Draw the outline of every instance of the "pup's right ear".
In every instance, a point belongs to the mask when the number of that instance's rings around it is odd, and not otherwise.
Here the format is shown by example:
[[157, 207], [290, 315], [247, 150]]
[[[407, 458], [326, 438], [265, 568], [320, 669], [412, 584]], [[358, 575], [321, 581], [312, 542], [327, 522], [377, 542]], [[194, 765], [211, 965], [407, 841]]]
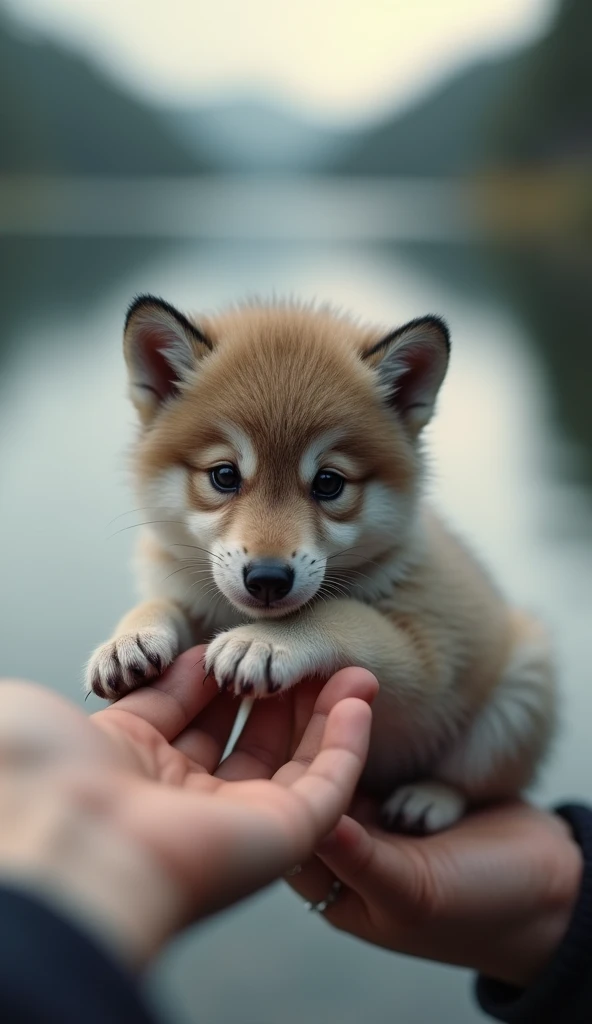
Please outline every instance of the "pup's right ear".
[[148, 295], [143, 295], [134, 300], [127, 313], [124, 332], [124, 353], [128, 369], [131, 397], [144, 423], [150, 422], [163, 403], [178, 394], [181, 384], [186, 381], [201, 359], [213, 350], [212, 342], [179, 311], [161, 299]]

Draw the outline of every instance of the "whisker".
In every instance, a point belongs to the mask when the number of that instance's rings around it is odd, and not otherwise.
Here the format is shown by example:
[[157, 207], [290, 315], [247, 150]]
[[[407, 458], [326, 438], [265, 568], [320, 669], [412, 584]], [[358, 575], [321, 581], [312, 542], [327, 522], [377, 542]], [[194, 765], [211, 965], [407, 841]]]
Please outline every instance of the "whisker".
[[[176, 574], [183, 571], [189, 571], [193, 569], [193, 564], [189, 564], [176, 569], [165, 577], [162, 582], [164, 582]], [[205, 569], [201, 569], [195, 570], [195, 572], [204, 573], [211, 571], [207, 568]]]
[[115, 536], [130, 529], [138, 528], [142, 526], [157, 524], [170, 524], [187, 526], [184, 522], [180, 520], [158, 519], [147, 521], [141, 523], [133, 524], [123, 527], [113, 533], [106, 539], [110, 539]]
[[[358, 546], [358, 547], [347, 548], [342, 551], [334, 553], [333, 555], [327, 556], [326, 561], [327, 562], [334, 558], [350, 554], [351, 552], [351, 558], [356, 556], [352, 553], [356, 551], [363, 551], [362, 547]], [[360, 556], [360, 564], [375, 565], [379, 570], [385, 571], [382, 565], [378, 562], [362, 554]]]
[[[209, 589], [197, 591], [195, 596], [203, 598], [209, 596], [209, 594], [216, 592], [220, 593], [216, 584], [209, 586]], [[191, 584], [184, 593], [184, 599], [186, 599], [191, 590], [198, 585], [202, 588], [206, 587], [209, 581], [199, 580]]]
[[216, 580], [194, 580], [194, 582], [188, 586], [185, 592], [185, 596], [187, 594], [196, 587], [207, 588], [212, 591], [220, 589], [215, 581]]
[[347, 589], [349, 584], [355, 587], [355, 581], [350, 581], [344, 578], [332, 577], [327, 576], [320, 580], [318, 593], [325, 589], [330, 584], [338, 585], [342, 588], [344, 593]]
[[[376, 561], [365, 557], [362, 557], [359, 563], [361, 565], [374, 566], [378, 571], [384, 575], [388, 582], [389, 586], [393, 587], [393, 581], [383, 566]], [[344, 566], [342, 571], [349, 572], [355, 572], [356, 570], [355, 566], [352, 567]], [[372, 579], [368, 575], [367, 579]], [[331, 557], [338, 557], [336, 556], [328, 556]]]
[[210, 565], [208, 558], [197, 558], [194, 556], [185, 558], [181, 558], [177, 556], [174, 556], [176, 563], [186, 562], [186, 563], [198, 565]]
[[363, 573], [355, 567], [345, 567], [341, 570], [338, 568], [331, 567], [328, 571], [326, 569], [316, 570], [309, 574], [309, 578], [324, 573], [324, 578], [327, 579], [347, 579], [349, 576], [354, 574], [358, 576], [363, 577], [373, 582], [372, 577], [367, 574]]
[[151, 510], [155, 511], [159, 509], [166, 509], [168, 506], [144, 506], [121, 513], [110, 520], [108, 524], [109, 526], [121, 518], [127, 515], [133, 514], [140, 511], [146, 511]]
[[355, 546], [351, 546], [334, 553], [326, 558], [326, 562], [334, 558], [356, 551], [361, 551], [364, 549], [359, 545]]
[[[374, 582], [371, 576], [356, 569], [353, 568], [344, 570], [348, 575], [352, 574], [361, 577], [370, 581], [370, 582]], [[336, 574], [339, 570], [333, 570], [325, 576], [328, 579], [336, 579], [343, 578], [343, 576], [337, 576]]]
[[[107, 539], [111, 539], [115, 536], [130, 529], [137, 528], [143, 526], [157, 524], [187, 525], [181, 520], [156, 519], [136, 524], [132, 524], [122, 528], [109, 535]], [[221, 556], [202, 547], [190, 544], [174, 544], [170, 546], [175, 546], [191, 548], [205, 552], [211, 557], [222, 561]]]
[[[363, 593], [369, 596], [373, 595], [376, 598], [387, 596], [385, 589], [384, 584], [381, 585], [380, 580], [376, 580], [371, 577], [367, 577], [363, 574], [358, 574], [359, 578], [353, 578], [333, 577], [328, 580], [332, 582], [347, 586], [350, 594], [355, 594], [356, 589], [360, 588]], [[389, 593], [392, 589], [392, 584], [389, 584]]]
[[324, 594], [328, 595], [341, 596], [349, 596], [349, 592], [346, 587], [339, 587], [333, 584], [328, 585], [320, 587], [318, 592], [320, 595]]
[[187, 544], [175, 543], [170, 546], [175, 547], [181, 547], [188, 548], [204, 552], [214, 558], [217, 558], [218, 560], [222, 560], [222, 556], [207, 549], [193, 544]]
[[210, 610], [210, 614], [213, 619], [216, 613], [218, 608], [223, 600], [224, 596], [220, 590], [218, 590], [218, 594], [217, 598], [214, 602], [212, 607]]

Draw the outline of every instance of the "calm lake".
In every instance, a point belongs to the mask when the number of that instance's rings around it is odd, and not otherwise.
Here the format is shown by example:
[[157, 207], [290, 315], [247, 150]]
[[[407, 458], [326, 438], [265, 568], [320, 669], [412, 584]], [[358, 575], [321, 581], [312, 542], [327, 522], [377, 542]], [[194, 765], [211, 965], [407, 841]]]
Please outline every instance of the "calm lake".
[[[135, 598], [128, 564], [138, 517], [127, 485], [126, 450], [135, 430], [133, 411], [126, 401], [120, 338], [125, 307], [135, 292], [155, 292], [186, 310], [207, 311], [243, 296], [290, 295], [329, 301], [393, 327], [428, 311], [444, 315], [451, 327], [454, 355], [429, 440], [433, 498], [490, 565], [512, 598], [540, 612], [553, 630], [564, 693], [563, 733], [535, 798], [546, 801], [591, 795], [592, 493], [592, 350], [588, 313], [592, 260], [571, 248], [485, 247], [440, 195], [431, 208], [420, 190], [399, 193], [395, 214], [388, 198], [326, 185], [312, 200], [305, 188], [293, 184], [274, 197], [262, 192], [255, 207], [234, 191], [233, 206], [204, 194], [199, 217], [176, 197], [173, 212], [163, 217], [156, 193], [146, 190], [144, 213], [102, 193], [93, 213], [83, 193], [80, 209], [38, 216], [5, 202], [0, 221], [0, 365], [0, 671], [45, 682], [82, 704], [81, 671], [86, 657]], [[483, 1019], [472, 1003], [470, 976], [461, 971], [416, 962], [378, 951], [331, 931], [280, 884], [178, 941], [157, 966], [150, 983], [167, 1020], [190, 1024], [360, 1024], [469, 1024]]]

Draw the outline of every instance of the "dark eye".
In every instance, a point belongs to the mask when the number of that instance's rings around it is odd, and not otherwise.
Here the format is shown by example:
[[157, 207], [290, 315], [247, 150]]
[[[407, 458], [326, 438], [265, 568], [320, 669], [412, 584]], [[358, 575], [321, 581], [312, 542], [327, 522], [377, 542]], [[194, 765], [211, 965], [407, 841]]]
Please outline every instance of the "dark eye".
[[210, 472], [210, 479], [214, 488], [223, 493], [232, 493], [237, 491], [240, 485], [241, 481], [240, 473], [236, 467], [230, 464], [224, 464], [214, 467]]
[[321, 470], [316, 475], [313, 481], [312, 488], [312, 494], [318, 500], [332, 500], [337, 498], [342, 493], [345, 483], [345, 478], [335, 471], [331, 470]]

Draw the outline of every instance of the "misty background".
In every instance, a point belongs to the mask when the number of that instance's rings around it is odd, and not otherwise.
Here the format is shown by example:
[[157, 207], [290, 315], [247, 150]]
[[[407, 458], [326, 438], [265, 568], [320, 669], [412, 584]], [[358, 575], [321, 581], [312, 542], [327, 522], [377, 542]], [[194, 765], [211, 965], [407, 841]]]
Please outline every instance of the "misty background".
[[[121, 332], [126, 305], [137, 292], [155, 292], [187, 311], [211, 310], [246, 296], [290, 295], [334, 303], [389, 327], [428, 312], [441, 313], [451, 325], [452, 365], [430, 436], [432, 496], [493, 570], [510, 596], [545, 617], [553, 634], [564, 695], [563, 731], [535, 799], [591, 798], [592, 768], [587, 725], [592, 708], [589, 661], [592, 614], [592, 350], [589, 309], [592, 280], [592, 8], [586, 0], [504, 0], [398, 3], [304, 0], [297, 7], [275, 0], [222, 0], [212, 9], [201, 1], [171, 0], [166, 8], [146, 0], [5, 0], [0, 3], [0, 524], [0, 672], [45, 681], [80, 703], [83, 662], [135, 598], [129, 561], [140, 514], [128, 488], [126, 454], [134, 434], [134, 414], [126, 402]], [[393, 956], [332, 932], [280, 884], [180, 939], [155, 968], [148, 984], [167, 1021], [247, 1024], [478, 1022], [467, 973]]]

